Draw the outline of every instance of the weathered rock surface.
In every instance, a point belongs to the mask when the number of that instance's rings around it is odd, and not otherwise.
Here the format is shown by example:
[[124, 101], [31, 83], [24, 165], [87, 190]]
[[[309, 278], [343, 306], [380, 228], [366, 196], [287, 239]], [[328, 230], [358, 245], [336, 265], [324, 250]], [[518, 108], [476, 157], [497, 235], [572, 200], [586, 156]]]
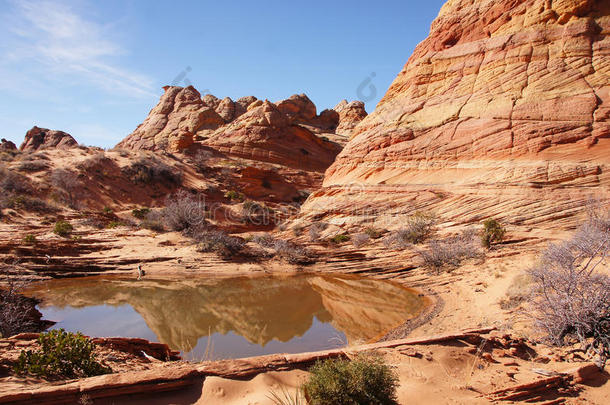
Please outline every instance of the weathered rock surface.
[[334, 142], [326, 142], [304, 127], [292, 123], [292, 119], [281, 111], [278, 107], [269, 101], [265, 101], [261, 106], [252, 109], [225, 127], [218, 130], [202, 143], [207, 146], [232, 156], [271, 163], [275, 163], [294, 168], [315, 171], [323, 171], [333, 162], [341, 147]]
[[323, 173], [334, 160], [346, 138], [342, 136], [333, 137], [340, 115], [335, 110], [325, 110], [318, 116], [313, 102], [303, 93], [275, 103], [259, 100], [253, 96], [242, 97], [235, 101], [228, 97], [221, 100], [210, 94], [202, 96], [191, 86], [184, 88], [168, 86], [158, 105], [152, 109], [145, 121], [131, 134], [116, 146], [122, 149], [179, 152], [197, 145], [203, 145], [232, 156], [281, 165], [292, 168]]
[[51, 130], [35, 126], [26, 133], [24, 141], [20, 146], [19, 150], [30, 152], [48, 148], [69, 148], [78, 146], [77, 141], [68, 133], [61, 131]]
[[179, 151], [187, 148], [194, 143], [194, 137], [197, 132], [203, 130], [214, 130], [225, 124], [225, 120], [203, 101], [198, 91], [192, 86], [184, 88], [172, 86], [165, 86], [165, 91], [158, 105], [152, 109], [145, 121], [131, 134], [117, 145], [117, 147], [135, 150], [160, 150]]
[[429, 37], [418, 46], [375, 110], [359, 124], [346, 147], [326, 173], [324, 188], [310, 198], [303, 209], [309, 215], [335, 213], [337, 221], [360, 222], [370, 217], [393, 224], [396, 217], [419, 208], [434, 211], [446, 221], [473, 222], [494, 215], [514, 224], [530, 225], [571, 226], [589, 196], [609, 198], [610, 127], [610, 3], [602, 0], [568, 0], [562, 1], [530, 0], [449, 0], [432, 25]]
[[339, 122], [335, 132], [348, 136], [351, 135], [355, 127], [368, 115], [365, 109], [364, 103], [360, 101], [347, 102], [348, 101], [344, 99], [332, 109], [337, 112], [339, 117]]
[[15, 144], [11, 141], [2, 138], [0, 144], [0, 151], [13, 151], [17, 150], [17, 148]]

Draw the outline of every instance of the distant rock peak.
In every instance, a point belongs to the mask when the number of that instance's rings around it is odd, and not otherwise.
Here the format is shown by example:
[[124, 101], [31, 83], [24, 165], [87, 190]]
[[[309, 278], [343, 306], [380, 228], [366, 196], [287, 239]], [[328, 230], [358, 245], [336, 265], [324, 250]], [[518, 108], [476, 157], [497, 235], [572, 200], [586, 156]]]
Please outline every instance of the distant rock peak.
[[52, 130], [35, 126], [27, 132], [24, 140], [19, 149], [22, 151], [32, 152], [43, 149], [52, 148], [70, 148], [78, 146], [78, 142], [69, 134], [65, 132], [56, 130]]

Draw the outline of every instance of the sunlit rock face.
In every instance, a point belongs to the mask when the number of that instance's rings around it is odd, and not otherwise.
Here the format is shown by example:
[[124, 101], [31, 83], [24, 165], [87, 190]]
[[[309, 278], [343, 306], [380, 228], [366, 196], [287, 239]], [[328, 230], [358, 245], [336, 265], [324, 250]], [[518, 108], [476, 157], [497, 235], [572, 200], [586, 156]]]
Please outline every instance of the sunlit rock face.
[[205, 130], [214, 130], [225, 124], [223, 117], [216, 112], [214, 108], [209, 106], [203, 101], [199, 92], [192, 85], [185, 88], [173, 86], [166, 86], [159, 102], [150, 112], [144, 122], [137, 127], [135, 131], [118, 144], [117, 147], [135, 150], [147, 150], [154, 151], [163, 150], [176, 151], [186, 149], [194, 143], [195, 133]]
[[[218, 333], [225, 334], [232, 333], [243, 337], [250, 343], [263, 346], [274, 340], [285, 342], [304, 335], [311, 327], [315, 319], [320, 322], [330, 323], [347, 337], [348, 342], [367, 341], [384, 333], [416, 315], [427, 305], [427, 301], [413, 292], [393, 283], [363, 279], [314, 276], [316, 277], [262, 278], [241, 278], [179, 281], [147, 280], [138, 281], [115, 278], [99, 278], [51, 281], [28, 292], [43, 300], [43, 306], [82, 308], [104, 305], [117, 306], [129, 305], [141, 316], [160, 341], [175, 349], [189, 351], [197, 345], [199, 339]], [[114, 322], [113, 319], [99, 319], [94, 322]], [[80, 326], [86, 326], [86, 320]]]
[[[65, 132], [56, 130], [51, 130], [34, 126], [34, 127], [27, 132], [24, 140], [19, 149], [24, 152], [33, 152], [44, 149], [51, 148], [73, 148], [78, 146], [77, 141], [69, 134]], [[6, 148], [12, 149], [9, 145], [13, 142], [8, 141], [6, 142], [2, 142], [2, 146], [7, 145]]]
[[326, 173], [323, 189], [311, 197], [303, 209], [305, 216], [326, 215], [338, 222], [358, 222], [367, 217], [358, 212], [374, 207], [376, 220], [383, 221], [423, 208], [434, 211], [448, 221], [469, 222], [495, 215], [514, 224], [571, 227], [589, 195], [608, 199], [610, 149], [610, 2], [603, 0], [449, 0], [431, 26], [429, 37], [420, 43], [375, 110], [355, 128], [350, 141]]

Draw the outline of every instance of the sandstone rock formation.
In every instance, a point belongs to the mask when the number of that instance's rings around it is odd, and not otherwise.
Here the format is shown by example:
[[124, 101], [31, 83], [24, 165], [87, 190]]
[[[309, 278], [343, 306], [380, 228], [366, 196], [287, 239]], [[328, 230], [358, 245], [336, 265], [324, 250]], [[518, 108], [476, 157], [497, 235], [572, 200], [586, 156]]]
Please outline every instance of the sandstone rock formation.
[[218, 130], [202, 143], [227, 155], [265, 162], [281, 164], [289, 167], [313, 171], [323, 171], [332, 163], [340, 148], [337, 144], [323, 140], [306, 128], [292, 123], [292, 119], [281, 111], [275, 104], [266, 101], [260, 106], [252, 109], [225, 127]]
[[225, 120], [203, 101], [198, 91], [192, 86], [184, 88], [172, 86], [165, 86], [165, 91], [158, 105], [152, 109], [145, 121], [137, 127], [135, 131], [117, 145], [117, 147], [135, 150], [165, 150], [176, 151], [186, 149], [194, 143], [194, 136], [199, 131], [216, 129], [225, 124]]
[[221, 100], [210, 94], [202, 96], [191, 86], [186, 88], [174, 87], [165, 87], [165, 93], [156, 107], [152, 109], [145, 121], [131, 134], [116, 146], [120, 148], [139, 150], [180, 152], [198, 145], [204, 145], [230, 156], [277, 164], [296, 169], [323, 173], [334, 160], [346, 138], [333, 134], [339, 122], [339, 113], [333, 110], [324, 110], [319, 116], [313, 102], [303, 93], [275, 103], [259, 100], [253, 96], [243, 97], [235, 101], [228, 97]]
[[433, 211], [448, 222], [471, 222], [494, 216], [516, 225], [544, 224], [553, 227], [571, 227], [590, 194], [603, 199], [609, 197], [610, 127], [610, 2], [602, 0], [449, 0], [432, 25], [429, 37], [420, 43], [375, 110], [359, 124], [346, 147], [326, 173], [324, 188], [310, 198], [303, 209], [309, 215], [339, 213], [337, 221], [360, 222], [372, 217], [390, 227], [396, 223], [395, 218], [419, 208]]
[[78, 144], [74, 138], [69, 134], [62, 131], [51, 130], [35, 126], [26, 133], [24, 141], [20, 146], [19, 150], [30, 152], [48, 148], [69, 148], [78, 146]]
[[15, 144], [11, 141], [2, 138], [0, 144], [0, 151], [13, 151], [17, 150], [17, 148]]
[[347, 102], [345, 99], [335, 106], [333, 110], [337, 112], [339, 116], [339, 122], [335, 132], [348, 136], [351, 135], [354, 129], [367, 115], [364, 103], [360, 101]]

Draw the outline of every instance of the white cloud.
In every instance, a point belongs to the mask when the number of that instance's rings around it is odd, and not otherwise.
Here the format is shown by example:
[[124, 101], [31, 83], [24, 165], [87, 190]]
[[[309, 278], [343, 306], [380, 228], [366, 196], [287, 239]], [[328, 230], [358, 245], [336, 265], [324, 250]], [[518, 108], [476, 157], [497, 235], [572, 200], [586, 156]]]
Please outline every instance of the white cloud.
[[47, 87], [49, 80], [58, 81], [66, 85], [78, 85], [87, 84], [112, 92], [119, 92], [132, 97], [148, 97], [156, 95], [153, 89], [154, 81], [145, 75], [134, 72], [122, 66], [116, 59], [128, 52], [118, 43], [112, 40], [111, 26], [99, 23], [80, 14], [69, 4], [43, 0], [21, 0], [11, 3], [13, 8], [2, 16], [2, 24], [6, 31], [0, 40], [4, 61], [0, 63], [1, 72], [4, 77], [0, 82], [1, 87], [22, 90], [24, 86], [23, 80], [34, 71], [43, 77], [30, 77], [26, 80], [29, 86], [36, 81], [42, 89]]

